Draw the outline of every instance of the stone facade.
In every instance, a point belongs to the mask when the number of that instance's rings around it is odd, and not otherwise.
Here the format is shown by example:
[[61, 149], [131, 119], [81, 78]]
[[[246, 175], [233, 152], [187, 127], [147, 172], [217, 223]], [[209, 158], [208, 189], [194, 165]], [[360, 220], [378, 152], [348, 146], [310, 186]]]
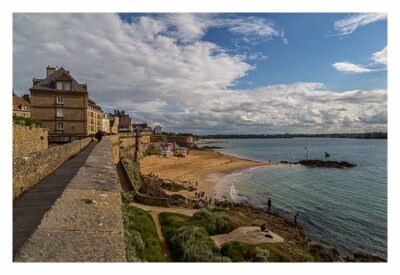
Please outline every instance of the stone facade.
[[46, 77], [42, 79], [33, 78], [33, 85], [30, 90], [31, 117], [42, 121], [42, 127], [49, 128], [49, 135], [60, 137], [61, 140], [63, 136], [78, 136], [87, 135], [87, 119], [88, 97], [87, 85], [78, 83], [70, 74], [70, 72], [61, 67], [59, 69], [48, 67], [46, 69]]
[[31, 153], [46, 150], [48, 147], [48, 129], [44, 128], [32, 127], [23, 126], [15, 124], [13, 126], [13, 158], [25, 156]]
[[78, 153], [89, 144], [91, 140], [89, 137], [85, 139], [76, 141], [64, 145], [53, 147], [26, 155], [22, 157], [13, 158], [13, 198], [17, 197], [50, 173], [72, 156]]
[[88, 121], [87, 131], [89, 135], [91, 135], [97, 133], [97, 132], [102, 130], [102, 123], [103, 113], [100, 106], [90, 99], [89, 99], [88, 103], [88, 107], [87, 111], [88, 113], [87, 117], [88, 117], [87, 123]]
[[103, 114], [102, 123], [102, 131], [103, 131], [108, 134], [111, 133], [110, 120], [109, 115], [107, 114]]

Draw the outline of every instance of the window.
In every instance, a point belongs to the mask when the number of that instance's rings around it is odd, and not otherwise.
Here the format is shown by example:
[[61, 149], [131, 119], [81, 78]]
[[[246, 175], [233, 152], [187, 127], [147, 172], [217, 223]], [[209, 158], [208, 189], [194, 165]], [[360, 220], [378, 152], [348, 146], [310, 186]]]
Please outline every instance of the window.
[[63, 83], [61, 82], [56, 82], [56, 89], [59, 90], [63, 90]]
[[64, 127], [63, 123], [64, 122], [57, 122], [57, 130], [63, 130], [63, 125]]
[[69, 90], [67, 91], [71, 90], [71, 82], [65, 82], [64, 85], [64, 90]]
[[57, 96], [56, 99], [56, 103], [59, 104], [64, 104], [63, 96]]
[[57, 109], [57, 117], [64, 117], [63, 109]]

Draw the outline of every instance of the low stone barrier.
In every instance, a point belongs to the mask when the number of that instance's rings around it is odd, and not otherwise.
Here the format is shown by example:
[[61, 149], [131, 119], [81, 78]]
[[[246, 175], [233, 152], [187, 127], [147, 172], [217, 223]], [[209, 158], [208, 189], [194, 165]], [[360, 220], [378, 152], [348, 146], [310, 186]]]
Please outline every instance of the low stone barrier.
[[48, 148], [44, 150], [32, 153], [25, 156], [19, 157], [13, 159], [13, 198], [16, 198], [53, 171], [71, 157], [78, 153], [90, 143], [91, 138], [88, 138], [79, 140], [63, 145]]
[[46, 213], [37, 229], [19, 251], [14, 260], [18, 262], [126, 262], [123, 230], [123, 221], [121, 211], [122, 203], [120, 194], [121, 190], [116, 167], [113, 163], [112, 152], [112, 144], [109, 137], [105, 137], [95, 147], [86, 161], [68, 185], [62, 195], [56, 201], [50, 210]]
[[130, 182], [134, 192], [134, 198], [137, 202], [148, 205], [161, 206], [165, 207], [169, 207], [169, 202], [168, 198], [156, 197], [149, 196], [141, 193], [137, 189], [131, 178], [131, 177], [128, 172], [124, 162], [122, 160], [123, 167], [125, 172], [128, 176]]
[[31, 153], [44, 150], [48, 148], [48, 129], [45, 128], [24, 126], [16, 124], [13, 124], [13, 158], [20, 157], [27, 155]]

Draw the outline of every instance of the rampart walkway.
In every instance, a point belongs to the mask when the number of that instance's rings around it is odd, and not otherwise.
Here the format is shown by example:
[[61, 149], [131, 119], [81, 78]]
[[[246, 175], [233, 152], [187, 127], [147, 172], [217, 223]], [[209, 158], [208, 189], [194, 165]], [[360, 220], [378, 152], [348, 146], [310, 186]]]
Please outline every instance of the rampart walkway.
[[55, 202], [49, 211], [45, 214], [38, 227], [17, 253], [14, 260], [24, 262], [126, 262], [125, 251], [125, 245], [123, 235], [123, 224], [121, 212], [121, 199], [120, 194], [121, 188], [119, 182], [116, 168], [112, 161], [112, 145], [109, 137], [105, 137], [100, 143], [95, 142], [88, 148], [93, 150], [70, 181], [60, 197]]
[[36, 229], [39, 225], [45, 213], [49, 210], [56, 200], [56, 199], [60, 197], [67, 185], [77, 173], [79, 169], [85, 162], [97, 143], [98, 142], [91, 142], [88, 146], [79, 153], [68, 160], [58, 168], [40, 181], [20, 196], [14, 200], [13, 205], [13, 256], [18, 251]]

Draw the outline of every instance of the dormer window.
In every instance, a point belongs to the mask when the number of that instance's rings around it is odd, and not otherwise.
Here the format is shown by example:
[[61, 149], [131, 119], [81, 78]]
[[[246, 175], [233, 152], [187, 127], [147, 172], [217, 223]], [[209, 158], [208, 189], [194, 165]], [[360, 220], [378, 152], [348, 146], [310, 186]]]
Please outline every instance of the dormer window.
[[56, 89], [59, 90], [63, 90], [63, 82], [56, 82]]
[[70, 91], [71, 89], [71, 82], [65, 82], [64, 85], [64, 90]]
[[56, 84], [56, 89], [58, 90], [62, 90], [71, 91], [72, 85], [71, 87], [71, 82], [65, 82], [57, 81]]

